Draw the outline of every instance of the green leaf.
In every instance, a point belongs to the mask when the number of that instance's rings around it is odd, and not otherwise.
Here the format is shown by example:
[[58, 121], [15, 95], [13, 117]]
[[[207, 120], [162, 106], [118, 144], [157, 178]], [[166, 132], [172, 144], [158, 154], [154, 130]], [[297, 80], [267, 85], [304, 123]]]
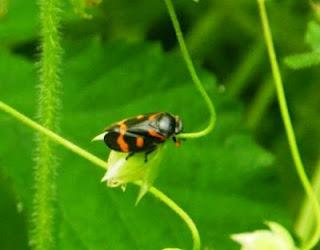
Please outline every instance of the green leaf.
[[11, 184], [8, 178], [0, 173], [0, 221], [1, 219], [0, 228], [0, 248], [3, 249], [18, 250], [27, 248], [27, 239], [26, 226], [23, 220], [23, 215], [21, 212], [21, 208], [17, 203]]
[[313, 21], [310, 21], [308, 24], [307, 32], [305, 37], [306, 43], [313, 49], [311, 50], [315, 50], [315, 51], [320, 49], [320, 26], [317, 22]]
[[37, 5], [36, 1], [9, 0], [7, 4], [7, 12], [0, 20], [0, 39], [3, 44], [1, 45], [10, 44], [17, 44], [24, 41], [28, 41], [35, 38], [39, 24], [38, 17], [37, 9]]
[[[186, 210], [198, 225], [205, 247], [230, 250], [238, 247], [227, 238], [230, 233], [244, 231], [258, 226], [265, 220], [273, 220], [288, 225], [289, 218], [283, 208], [282, 198], [277, 191], [282, 190], [279, 182], [274, 176], [274, 170], [270, 166], [273, 161], [272, 155], [256, 144], [243, 126], [241, 105], [219, 91], [214, 77], [202, 69], [199, 74], [217, 107], [218, 120], [216, 130], [205, 138], [185, 141], [179, 149], [168, 141], [168, 150], [160, 166], [160, 173], [155, 185], [165, 192]], [[109, 150], [102, 144], [94, 144], [89, 141], [108, 124], [137, 114], [155, 111], [167, 111], [180, 116], [184, 123], [184, 130], [189, 132], [202, 128], [208, 122], [208, 113], [202, 99], [191, 81], [181, 57], [163, 53], [158, 44], [136, 44], [130, 45], [120, 42], [105, 44], [95, 40], [85, 49], [66, 57], [62, 80], [65, 87], [63, 97], [63, 111], [61, 115], [62, 133], [65, 137], [105, 159]], [[57, 207], [58, 249], [113, 249], [117, 250], [138, 249], [160, 249], [170, 246], [188, 249], [191, 243], [190, 235], [180, 219], [161, 203], [150, 196], [145, 197], [136, 208], [134, 205], [137, 189], [129, 185], [125, 194], [120, 190], [109, 189], [100, 182], [104, 172], [70, 152], [60, 149], [60, 168], [58, 178]], [[25, 213], [29, 218], [32, 194], [33, 142], [34, 133], [0, 112], [1, 135], [0, 154], [1, 161], [6, 163], [2, 168], [11, 178], [25, 207]], [[1, 92], [2, 99], [32, 117], [34, 112], [35, 76], [33, 65], [6, 53], [0, 66], [6, 64], [8, 70], [1, 72], [1, 82], [6, 84], [5, 93]], [[25, 66], [19, 68], [21, 74], [13, 74], [18, 63]], [[13, 96], [23, 95], [23, 103]], [[274, 182], [270, 188], [270, 178]], [[29, 87], [23, 87], [27, 81]]]
[[287, 65], [289, 67], [293, 69], [301, 69], [319, 65], [320, 63], [320, 52], [316, 51], [314, 52], [309, 52], [293, 55], [289, 56], [285, 58], [285, 62]]
[[88, 9], [89, 9], [100, 4], [103, 1], [101, 0], [70, 0], [72, 3], [74, 7], [75, 12], [82, 16], [84, 18], [88, 18], [88, 19], [92, 18], [92, 15], [90, 14], [88, 14]]
[[301, 69], [311, 67], [320, 64], [320, 25], [314, 21], [312, 21], [308, 23], [307, 33], [306, 31], [305, 39], [306, 43], [311, 47], [312, 51], [288, 56], [285, 58], [285, 62], [289, 68], [296, 69]]

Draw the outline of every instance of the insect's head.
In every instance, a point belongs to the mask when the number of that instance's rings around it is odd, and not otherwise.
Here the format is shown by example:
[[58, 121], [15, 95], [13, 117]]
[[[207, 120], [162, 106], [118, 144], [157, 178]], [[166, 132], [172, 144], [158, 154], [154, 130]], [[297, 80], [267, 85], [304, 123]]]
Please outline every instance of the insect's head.
[[172, 136], [181, 132], [182, 128], [182, 124], [180, 119], [178, 116], [174, 116], [168, 113], [163, 113], [158, 117], [157, 122], [157, 126], [159, 130], [160, 133], [167, 137], [167, 138]]

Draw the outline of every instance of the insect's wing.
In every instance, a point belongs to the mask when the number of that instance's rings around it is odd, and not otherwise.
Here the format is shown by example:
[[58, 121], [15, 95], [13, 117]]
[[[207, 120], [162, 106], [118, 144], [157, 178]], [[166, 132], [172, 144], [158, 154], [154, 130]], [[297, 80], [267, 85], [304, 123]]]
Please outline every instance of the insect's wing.
[[144, 123], [148, 121], [149, 117], [153, 115], [160, 114], [158, 113], [151, 113], [149, 114], [141, 115], [134, 117], [129, 118], [112, 124], [107, 127], [106, 127], [104, 131], [112, 131], [118, 128], [120, 124], [125, 124], [127, 129], [129, 127], [140, 129], [139, 128], [142, 126], [144, 126]]
[[146, 118], [145, 118], [138, 120], [132, 119], [126, 121], [127, 131], [131, 133], [143, 136], [147, 136], [148, 135], [148, 131], [152, 129], [156, 129], [156, 125], [155, 122], [150, 121]]
[[136, 140], [134, 135], [127, 135], [129, 134], [122, 135], [118, 132], [114, 131], [110, 131], [108, 132], [107, 132], [104, 138], [105, 143], [112, 149], [116, 151], [125, 152], [131, 152], [132, 150], [131, 144]]
[[159, 114], [160, 113], [155, 113], [144, 117], [137, 121], [137, 119], [129, 120], [126, 121], [127, 129], [128, 133], [137, 134], [135, 135], [143, 136], [146, 141], [151, 141], [154, 143], [160, 143], [164, 141], [165, 141], [166, 137], [160, 133], [160, 132], [156, 123], [156, 119]]
[[[106, 135], [104, 138], [106, 144], [112, 149], [123, 152], [133, 152], [144, 151], [149, 149], [159, 143], [163, 142], [166, 138], [158, 132], [156, 124], [156, 118], [161, 113], [151, 113], [153, 114], [142, 115], [132, 118], [127, 119], [120, 122], [112, 125], [106, 128]], [[121, 128], [125, 132], [121, 133]]]
[[104, 138], [105, 143], [112, 149], [117, 151], [124, 152], [134, 152], [145, 151], [149, 149], [154, 147], [156, 143], [153, 139], [149, 137], [145, 137], [144, 135], [140, 135], [133, 133], [127, 131], [124, 135], [114, 131], [109, 131]]

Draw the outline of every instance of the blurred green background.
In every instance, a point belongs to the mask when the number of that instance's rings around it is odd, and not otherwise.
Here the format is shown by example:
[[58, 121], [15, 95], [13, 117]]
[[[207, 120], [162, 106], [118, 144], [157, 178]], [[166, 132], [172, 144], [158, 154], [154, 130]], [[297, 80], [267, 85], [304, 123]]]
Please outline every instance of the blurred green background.
[[[187, 211], [197, 224], [206, 250], [217, 249], [225, 250], [240, 249], [230, 238], [230, 234], [262, 228], [265, 220], [273, 220], [282, 224], [294, 233], [293, 227], [303, 199], [303, 193], [294, 170], [277, 104], [268, 60], [263, 40], [256, 2], [245, 0], [200, 0], [199, 2], [176, 0], [175, 5], [190, 50], [200, 76], [217, 109], [217, 126], [213, 133], [202, 139], [185, 141], [180, 149], [171, 145], [162, 163], [160, 175], [154, 185], [170, 196]], [[182, 116], [185, 131], [190, 132], [203, 128], [208, 120], [208, 111], [192, 82], [181, 57], [174, 33], [163, 1], [104, 0], [99, 6], [86, 9], [81, 0], [61, 2], [62, 15], [61, 32], [63, 52], [60, 124], [60, 133], [65, 137], [103, 158], [107, 159], [108, 149], [102, 144], [89, 142], [108, 124], [141, 113], [157, 111], [168, 111]], [[117, 189], [109, 189], [99, 181], [104, 173], [76, 155], [58, 146], [59, 169], [57, 178], [56, 227], [57, 249], [71, 249], [150, 250], [173, 246], [189, 249], [191, 244], [189, 233], [181, 221], [166, 207], [148, 194], [135, 208], [136, 188], [129, 185], [125, 193]], [[290, 110], [306, 169], [311, 176], [320, 160], [320, 102], [319, 67], [315, 66], [294, 70], [284, 63], [285, 57], [299, 53], [316, 53], [320, 44], [320, 30], [316, 14], [306, 0], [267, 1], [271, 26], [283, 76]], [[38, 89], [39, 27], [39, 11], [36, 1], [2, 0], [0, 4], [0, 100], [6, 102], [28, 116], [36, 119]], [[28, 250], [28, 231], [32, 213], [33, 178], [35, 133], [5, 114], [0, 112], [0, 250]], [[304, 59], [294, 57], [291, 61], [295, 65]], [[82, 18], [85, 14], [92, 15], [91, 19]]]

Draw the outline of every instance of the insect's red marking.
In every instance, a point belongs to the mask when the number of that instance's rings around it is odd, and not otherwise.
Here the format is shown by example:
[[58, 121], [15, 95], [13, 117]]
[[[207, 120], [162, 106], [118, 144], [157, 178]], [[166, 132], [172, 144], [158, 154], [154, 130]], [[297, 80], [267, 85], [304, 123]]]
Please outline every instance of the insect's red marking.
[[125, 142], [124, 137], [124, 135], [120, 134], [117, 139], [117, 143], [119, 146], [122, 152], [129, 152], [129, 145]]
[[144, 115], [139, 115], [135, 118], [139, 120], [140, 120], [144, 118]]
[[122, 152], [128, 152], [129, 150], [129, 146], [126, 141], [125, 142], [124, 136], [127, 130], [127, 127], [123, 120], [122, 122], [121, 122], [118, 123], [119, 127], [119, 132], [120, 134], [117, 139], [117, 143], [120, 148]]
[[140, 148], [142, 148], [144, 144], [144, 140], [143, 137], [137, 137], [136, 140], [136, 146]]
[[119, 122], [118, 126], [119, 124], [119, 131], [121, 135], [124, 135], [126, 133], [127, 129], [127, 128], [126, 124], [122, 121], [123, 122]]
[[175, 143], [176, 147], [180, 147], [181, 145], [181, 141], [179, 140], [178, 139]]
[[148, 119], [148, 120], [152, 121], [156, 119], [159, 114], [160, 113], [156, 113], [154, 114], [149, 116]]
[[149, 131], [148, 129], [148, 134], [153, 137], [159, 138], [160, 140], [164, 140], [167, 139], [163, 136], [159, 134], [154, 130], [150, 129]]
[[116, 124], [119, 125], [121, 127], [127, 120], [128, 119], [124, 119], [120, 121]]

